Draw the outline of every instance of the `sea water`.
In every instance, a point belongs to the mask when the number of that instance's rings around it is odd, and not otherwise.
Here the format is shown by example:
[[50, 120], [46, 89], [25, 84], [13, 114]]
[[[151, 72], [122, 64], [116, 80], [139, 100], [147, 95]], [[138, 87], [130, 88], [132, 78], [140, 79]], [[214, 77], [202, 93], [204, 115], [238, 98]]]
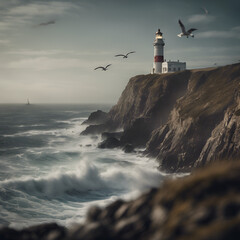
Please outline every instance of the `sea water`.
[[110, 105], [18, 105], [1, 105], [0, 107], [0, 225], [20, 228], [41, 223], [54, 222], [66, 226], [83, 221], [85, 215], [89, 207], [95, 205], [103, 206], [119, 198], [130, 199], [154, 186], [158, 186], [164, 177], [157, 169], [157, 164], [155, 160], [144, 157], [139, 154], [125, 154], [121, 149], [98, 149], [97, 145], [101, 140], [101, 136], [83, 136], [79, 134], [87, 127], [81, 123], [88, 117], [90, 113], [98, 109], [109, 111]]

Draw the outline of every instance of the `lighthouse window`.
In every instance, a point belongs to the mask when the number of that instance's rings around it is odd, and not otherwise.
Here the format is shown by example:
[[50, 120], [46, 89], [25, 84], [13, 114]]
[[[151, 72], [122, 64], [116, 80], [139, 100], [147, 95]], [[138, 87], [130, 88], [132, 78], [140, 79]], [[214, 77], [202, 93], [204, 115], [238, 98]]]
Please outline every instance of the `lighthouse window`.
[[180, 71], [180, 67], [179, 66], [178, 71]]
[[174, 68], [174, 71], [176, 71], [176, 68]]
[[171, 71], [171, 68], [169, 68], [169, 71]]

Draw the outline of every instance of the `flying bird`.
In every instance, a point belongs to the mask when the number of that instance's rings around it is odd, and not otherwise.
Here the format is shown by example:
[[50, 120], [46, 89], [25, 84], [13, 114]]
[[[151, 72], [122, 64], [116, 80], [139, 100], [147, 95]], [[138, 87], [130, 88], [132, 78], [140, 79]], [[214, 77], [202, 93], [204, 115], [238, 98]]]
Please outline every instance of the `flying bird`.
[[203, 10], [206, 15], [210, 14], [209, 13], [209, 11], [204, 7], [200, 8]]
[[189, 36], [193, 37], [195, 36], [191, 33], [196, 30], [198, 30], [196, 28], [192, 28], [187, 31], [186, 31], [185, 27], [181, 21], [182, 20], [177, 21], [179, 22], [182, 32], [176, 36], [179, 36], [177, 37], [187, 36], [188, 39]]
[[123, 56], [121, 57], [125, 58], [128, 58], [128, 55], [136, 52], [134, 51], [130, 51], [132, 52], [128, 52], [126, 55], [122, 54], [115, 55], [115, 57]]
[[57, 23], [54, 21], [56, 20], [52, 20], [50, 21], [41, 23], [37, 26], [45, 26]]
[[112, 65], [110, 64], [109, 63], [106, 67], [100, 66], [95, 68], [94, 70], [101, 69], [103, 70], [101, 71], [105, 71], [109, 69], [107, 68]]

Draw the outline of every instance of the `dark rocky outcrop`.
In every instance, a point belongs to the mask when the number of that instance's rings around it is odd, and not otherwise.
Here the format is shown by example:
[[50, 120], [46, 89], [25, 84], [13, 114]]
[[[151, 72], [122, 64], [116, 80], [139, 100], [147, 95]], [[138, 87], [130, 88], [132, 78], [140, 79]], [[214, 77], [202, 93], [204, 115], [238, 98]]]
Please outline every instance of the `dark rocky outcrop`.
[[124, 132], [103, 132], [101, 135], [102, 139], [105, 140], [110, 137], [113, 137], [118, 139], [119, 141], [121, 137], [123, 133]]
[[101, 239], [110, 240], [130, 240], [134, 239], [143, 240], [153, 240], [157, 239], [172, 240], [225, 240], [227, 239], [236, 240], [240, 239], [240, 161], [229, 163], [218, 163], [212, 166], [198, 171], [189, 176], [167, 181], [159, 188], [153, 189], [134, 200], [128, 201], [118, 200], [104, 208], [92, 207], [89, 211], [85, 223], [67, 231], [63, 228], [53, 224], [44, 225], [18, 231], [7, 228], [0, 230], [0, 239], [9, 240], [15, 239], [22, 240], [97, 240]]
[[89, 125], [85, 130], [81, 132], [81, 135], [89, 135], [100, 134], [104, 132], [112, 132], [117, 130], [117, 125], [110, 120], [109, 119], [106, 123], [93, 125]]
[[240, 76], [240, 64], [236, 64], [215, 68], [188, 70], [181, 72], [160, 75], [154, 74], [136, 76], [130, 79], [117, 104], [112, 108], [108, 114], [108, 125], [93, 126], [85, 130], [85, 134], [93, 132], [113, 131], [115, 129], [123, 128], [124, 130], [121, 140], [121, 146], [127, 144], [131, 144], [135, 147], [147, 147], [146, 151], [149, 155], [157, 158], [162, 169], [168, 171], [189, 171], [194, 168], [204, 165], [217, 159], [240, 157], [240, 129], [240, 101], [239, 86]]
[[83, 124], [90, 124], [88, 125], [93, 124], [93, 125], [96, 124], [102, 124], [106, 122], [107, 122], [108, 118], [108, 114], [107, 113], [100, 110], [98, 110], [94, 112], [90, 114], [90, 115], [87, 120], [82, 123]]
[[108, 138], [100, 143], [99, 142], [98, 148], [103, 148], [101, 149], [107, 148], [111, 148], [109, 149], [113, 148], [116, 148], [120, 146], [120, 141], [117, 139], [113, 137], [108, 137]]

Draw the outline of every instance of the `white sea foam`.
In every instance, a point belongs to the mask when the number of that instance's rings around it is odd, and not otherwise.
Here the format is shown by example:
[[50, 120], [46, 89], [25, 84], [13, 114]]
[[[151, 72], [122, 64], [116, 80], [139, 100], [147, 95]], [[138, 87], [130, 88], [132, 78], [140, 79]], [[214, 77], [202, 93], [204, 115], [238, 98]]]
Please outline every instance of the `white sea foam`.
[[[10, 226], [19, 228], [44, 222], [56, 221], [62, 225], [71, 226], [73, 223], [82, 221], [88, 208], [93, 205], [98, 205], [103, 206], [119, 198], [130, 199], [137, 196], [151, 187], [159, 185], [163, 178], [162, 174], [155, 168], [152, 167], [157, 164], [153, 160], [140, 157], [133, 154], [125, 155], [119, 150], [107, 150], [105, 151], [97, 150], [90, 152], [85, 152], [81, 158], [75, 162], [62, 162], [58, 169], [49, 168], [47, 174], [37, 177], [30, 176], [26, 177], [13, 178], [0, 182], [0, 199], [7, 196], [8, 200], [8, 209], [4, 211], [10, 223]], [[109, 158], [105, 158], [107, 153]]]
[[[84, 130], [87, 125], [80, 125], [86, 118], [81, 114], [77, 115], [73, 110], [73, 115], [68, 118], [59, 118], [57, 114], [53, 114], [50, 125], [42, 126], [38, 130], [39, 122], [31, 122], [32, 129], [23, 128], [21, 132], [6, 131], [5, 136], [12, 137], [8, 141], [12, 144], [8, 154], [0, 158], [1, 171], [0, 186], [0, 224], [9, 224], [9, 226], [19, 228], [39, 223], [56, 221], [63, 225], [70, 225], [74, 222], [78, 222], [83, 219], [88, 208], [92, 205], [98, 205], [103, 206], [119, 198], [129, 199], [154, 186], [158, 186], [164, 177], [157, 169], [157, 164], [155, 160], [133, 154], [126, 154], [119, 149], [98, 149], [97, 146], [102, 137], [98, 136], [80, 136], [80, 132]], [[40, 115], [44, 121], [49, 117]], [[26, 140], [25, 146], [18, 143]], [[25, 127], [25, 122], [18, 122]], [[15, 148], [16, 153], [10, 153]], [[36, 144], [29, 144], [35, 141], [37, 140]], [[15, 111], [11, 114], [15, 117]], [[6, 146], [6, 152], [10, 147]], [[56, 121], [56, 125], [51, 124]], [[66, 128], [61, 127], [65, 124]]]
[[110, 166], [105, 169], [100, 169], [94, 164], [83, 161], [75, 170], [64, 172], [55, 172], [43, 177], [39, 177], [35, 178], [31, 177], [24, 177], [16, 179], [5, 180], [0, 182], [0, 188], [5, 190], [8, 189], [13, 189], [21, 191], [31, 195], [42, 195], [53, 198], [67, 194], [79, 194], [94, 191], [102, 191], [102, 190], [111, 192], [119, 191], [141, 191], [155, 185], [159, 184], [161, 177], [160, 173], [158, 171], [137, 166], [129, 168], [124, 167], [120, 167], [116, 165]]
[[43, 124], [37, 124], [25, 125], [22, 124], [17, 126], [18, 128], [29, 127], [39, 127], [42, 126], [40, 127], [45, 126], [47, 125]]
[[[42, 135], [48, 135], [58, 137], [64, 135], [68, 136], [69, 135], [73, 135], [73, 133], [78, 134], [86, 128], [86, 126], [80, 124], [87, 118], [72, 118], [74, 119], [66, 120], [56, 120], [56, 122], [63, 123], [65, 123], [71, 125], [71, 128], [65, 128], [59, 129], [57, 128], [49, 130], [30, 130], [19, 132], [12, 134], [4, 134], [3, 137], [24, 137]], [[32, 126], [45, 126], [40, 124], [36, 124], [34, 125], [29, 125]], [[25, 125], [20, 125], [21, 127], [25, 127]]]

